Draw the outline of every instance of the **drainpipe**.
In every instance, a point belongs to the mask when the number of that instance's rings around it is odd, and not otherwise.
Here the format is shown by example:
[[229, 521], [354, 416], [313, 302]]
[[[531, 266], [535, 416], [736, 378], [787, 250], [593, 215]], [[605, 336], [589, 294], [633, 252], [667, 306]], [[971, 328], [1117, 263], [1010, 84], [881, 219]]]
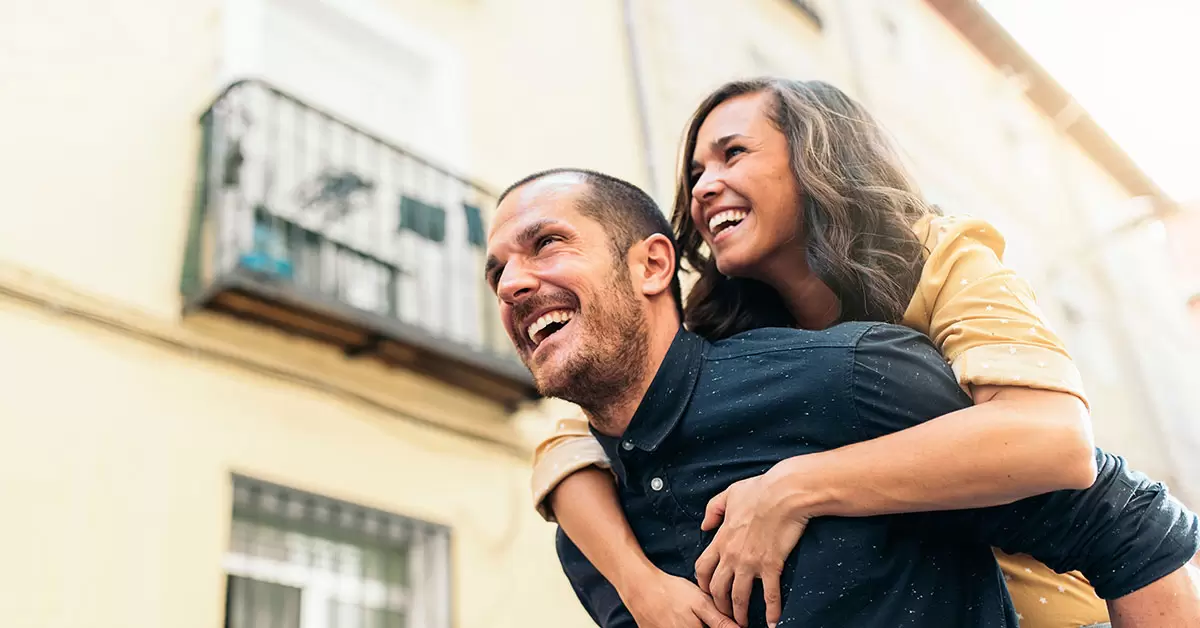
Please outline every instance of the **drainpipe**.
[[849, 74], [849, 82], [854, 92], [855, 99], [869, 109], [871, 101], [869, 89], [864, 77], [864, 62], [861, 48], [858, 44], [858, 34], [855, 19], [855, 9], [863, 5], [854, 3], [840, 2], [835, 2], [831, 4], [839, 13], [838, 21], [841, 25]]
[[637, 116], [648, 188], [653, 196], [657, 196], [660, 191], [656, 160], [656, 152], [650, 125], [646, 78], [642, 68], [642, 58], [638, 42], [636, 18], [632, 0], [622, 0], [622, 10], [628, 62], [633, 83]]

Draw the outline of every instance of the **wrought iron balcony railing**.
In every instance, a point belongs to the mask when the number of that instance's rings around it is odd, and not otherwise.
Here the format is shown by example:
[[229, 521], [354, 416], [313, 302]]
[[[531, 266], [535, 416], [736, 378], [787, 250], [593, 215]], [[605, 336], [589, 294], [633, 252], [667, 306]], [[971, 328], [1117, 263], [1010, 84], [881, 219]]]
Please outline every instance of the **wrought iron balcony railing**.
[[496, 315], [496, 303], [482, 277], [485, 224], [495, 198], [480, 186], [258, 81], [243, 81], [226, 88], [202, 117], [202, 142], [195, 202], [182, 280], [186, 311], [202, 308], [221, 311], [336, 344], [350, 357], [367, 355], [431, 376], [505, 403], [535, 396], [531, 379], [513, 353]]

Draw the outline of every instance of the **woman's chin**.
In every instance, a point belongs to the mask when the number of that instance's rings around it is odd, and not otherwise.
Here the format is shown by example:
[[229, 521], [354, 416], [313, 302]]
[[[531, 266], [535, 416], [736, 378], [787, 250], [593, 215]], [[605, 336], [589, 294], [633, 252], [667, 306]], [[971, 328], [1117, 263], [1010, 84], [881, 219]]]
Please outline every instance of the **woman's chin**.
[[753, 271], [754, 265], [751, 260], [746, 260], [741, 256], [734, 254], [717, 254], [715, 260], [717, 269], [723, 276], [740, 278], [753, 276]]

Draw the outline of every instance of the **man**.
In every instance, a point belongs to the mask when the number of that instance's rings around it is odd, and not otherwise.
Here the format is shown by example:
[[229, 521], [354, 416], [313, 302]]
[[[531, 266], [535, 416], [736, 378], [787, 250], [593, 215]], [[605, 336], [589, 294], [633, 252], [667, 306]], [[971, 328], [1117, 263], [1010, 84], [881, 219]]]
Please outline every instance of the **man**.
[[[647, 557], [666, 573], [692, 579], [693, 565], [712, 535], [699, 531], [707, 502], [733, 482], [761, 474], [783, 459], [877, 437], [959, 409], [970, 403], [927, 338], [907, 328], [881, 324], [844, 324], [821, 332], [764, 328], [712, 344], [682, 329], [675, 253], [668, 226], [652, 201], [636, 187], [598, 173], [554, 170], [527, 178], [503, 194], [488, 241], [487, 279], [499, 297], [503, 324], [542, 393], [580, 404], [613, 465], [625, 509]], [[1092, 489], [1054, 493], [995, 508], [897, 517], [827, 518], [812, 521], [783, 572], [783, 626], [1017, 626], [1016, 618], [989, 546], [1030, 554], [1060, 570], [1081, 569], [1099, 590], [1130, 602], [1113, 610], [1116, 618], [1166, 609], [1153, 626], [1200, 618], [1176, 597], [1168, 608], [1144, 592], [1187, 596], [1174, 574], [1200, 547], [1200, 522], [1156, 485], [1125, 470], [1121, 460], [1098, 452], [1099, 477]], [[611, 587], [560, 532], [560, 560], [579, 597], [597, 623], [607, 627], [635, 625]], [[778, 421], [779, 416], [799, 416], [804, 409], [822, 421]], [[761, 605], [751, 624], [763, 625]]]

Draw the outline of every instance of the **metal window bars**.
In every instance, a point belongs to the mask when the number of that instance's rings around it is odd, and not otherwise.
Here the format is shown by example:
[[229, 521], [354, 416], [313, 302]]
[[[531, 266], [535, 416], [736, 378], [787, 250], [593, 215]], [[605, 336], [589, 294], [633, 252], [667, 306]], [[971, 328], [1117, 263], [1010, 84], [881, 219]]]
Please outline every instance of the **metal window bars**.
[[449, 628], [449, 532], [448, 528], [240, 476], [235, 476], [230, 544], [224, 563], [227, 574], [226, 628]]

